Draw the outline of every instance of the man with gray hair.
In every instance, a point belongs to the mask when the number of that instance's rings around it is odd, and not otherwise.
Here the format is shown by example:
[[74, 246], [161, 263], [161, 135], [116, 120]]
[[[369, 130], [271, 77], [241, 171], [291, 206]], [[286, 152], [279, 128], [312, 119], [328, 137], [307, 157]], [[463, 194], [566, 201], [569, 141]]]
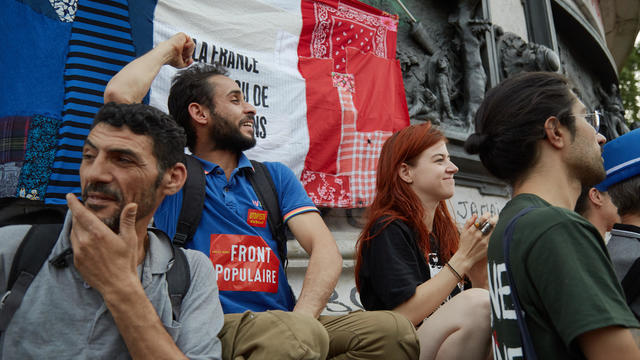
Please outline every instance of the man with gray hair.
[[604, 163], [607, 175], [606, 179], [595, 187], [600, 191], [608, 191], [612, 201], [617, 208], [621, 219], [621, 223], [615, 224], [611, 232], [611, 238], [607, 245], [614, 267], [617, 276], [622, 285], [627, 302], [636, 316], [640, 317], [640, 260], [640, 129], [636, 129], [617, 138], [606, 144], [603, 151]]

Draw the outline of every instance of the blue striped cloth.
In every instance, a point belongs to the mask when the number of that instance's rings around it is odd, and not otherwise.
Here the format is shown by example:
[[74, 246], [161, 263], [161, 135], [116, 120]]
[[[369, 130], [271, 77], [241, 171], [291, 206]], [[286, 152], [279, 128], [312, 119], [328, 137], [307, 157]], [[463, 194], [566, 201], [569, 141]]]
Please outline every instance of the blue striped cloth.
[[79, 2], [74, 23], [72, 27], [68, 54], [64, 72], [65, 94], [64, 98], [63, 119], [58, 135], [60, 139], [47, 189], [45, 202], [51, 204], [66, 204], [65, 194], [70, 192], [80, 195], [80, 184], [78, 172], [81, 160], [81, 150], [96, 112], [103, 105], [103, 93], [108, 80], [136, 56], [131, 34], [128, 5], [126, 0], [98, 0], [84, 1]]

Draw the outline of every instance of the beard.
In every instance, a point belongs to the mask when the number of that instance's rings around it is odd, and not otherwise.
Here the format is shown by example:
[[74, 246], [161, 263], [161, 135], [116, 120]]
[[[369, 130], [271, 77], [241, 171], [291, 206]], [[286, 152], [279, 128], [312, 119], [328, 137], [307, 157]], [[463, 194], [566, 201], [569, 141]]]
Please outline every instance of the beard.
[[596, 185], [605, 180], [606, 176], [606, 173], [600, 152], [595, 153], [590, 156], [582, 152], [577, 152], [571, 159], [568, 164], [569, 170], [571, 175], [579, 180], [583, 188], [584, 187], [591, 187]]
[[[89, 183], [82, 191], [82, 197], [85, 202], [85, 206], [94, 213], [105, 208], [105, 206], [96, 206], [92, 204], [87, 204], [86, 200], [89, 192], [95, 192], [103, 194], [113, 198], [116, 203], [116, 207], [112, 214], [98, 218], [115, 233], [119, 233], [120, 216], [124, 207], [127, 203], [120, 189], [113, 189], [104, 183]], [[136, 213], [136, 220], [143, 218], [153, 211], [156, 200], [156, 190], [158, 186], [157, 182], [152, 186], [148, 186], [142, 187], [143, 191], [138, 199], [132, 200], [139, 205]]]
[[[255, 146], [256, 140], [253, 131], [250, 137], [248, 137], [240, 131], [240, 127], [227, 118], [213, 111], [212, 114], [213, 124], [210, 129], [209, 137], [213, 144], [213, 150], [225, 150], [237, 153], [247, 150]], [[254, 116], [246, 116], [240, 123], [249, 119], [253, 120]]]
[[576, 169], [574, 173], [581, 183], [582, 187], [591, 187], [596, 185], [604, 181], [606, 177], [606, 173], [604, 167], [602, 163], [593, 162], [588, 166], [583, 166], [582, 169]]

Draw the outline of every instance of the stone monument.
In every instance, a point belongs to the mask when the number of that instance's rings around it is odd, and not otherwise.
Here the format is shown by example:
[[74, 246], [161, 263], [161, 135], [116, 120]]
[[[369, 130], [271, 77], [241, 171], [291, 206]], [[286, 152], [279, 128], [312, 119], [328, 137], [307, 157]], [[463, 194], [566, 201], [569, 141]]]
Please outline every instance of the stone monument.
[[[456, 193], [450, 202], [450, 208], [457, 222], [461, 224], [474, 213], [490, 212], [497, 215], [511, 195], [508, 186], [489, 175], [477, 157], [466, 154], [462, 148], [463, 142], [474, 129], [473, 117], [487, 90], [501, 80], [524, 71], [546, 71], [559, 72], [570, 78], [574, 85], [574, 90], [590, 110], [598, 110], [602, 115], [601, 131], [609, 140], [629, 131], [623, 120], [623, 109], [617, 86], [617, 70], [606, 43], [599, 5], [587, 0], [461, 0], [455, 1], [421, 0], [363, 0], [368, 4], [399, 16], [397, 58], [401, 66], [411, 123], [433, 121], [449, 138], [449, 151], [453, 161], [460, 169], [456, 177]], [[363, 215], [367, 209], [323, 209], [323, 217], [332, 231], [343, 257], [343, 274], [325, 310], [326, 314], [347, 312], [361, 308], [354, 281], [353, 260], [355, 242], [363, 225]], [[299, 292], [306, 263], [306, 253], [291, 241], [289, 275], [295, 291]]]

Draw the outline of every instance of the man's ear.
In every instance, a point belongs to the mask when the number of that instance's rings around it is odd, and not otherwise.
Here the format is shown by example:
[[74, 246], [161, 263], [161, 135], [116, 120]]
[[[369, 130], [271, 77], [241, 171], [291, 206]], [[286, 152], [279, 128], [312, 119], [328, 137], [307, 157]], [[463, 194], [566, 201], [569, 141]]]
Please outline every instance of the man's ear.
[[557, 117], [553, 116], [547, 118], [544, 124], [544, 129], [546, 138], [553, 147], [559, 149], [565, 147], [567, 144], [567, 135], [568, 129], [562, 125]]
[[187, 176], [187, 170], [185, 166], [182, 162], [177, 162], [179, 163], [174, 164], [170, 169], [166, 170], [162, 180], [163, 191], [164, 195], [172, 195], [178, 192], [183, 186], [186, 180]]
[[598, 207], [600, 207], [604, 205], [604, 201], [603, 197], [604, 195], [599, 191], [595, 188], [591, 187], [588, 193], [589, 199], [592, 203]]
[[398, 170], [398, 174], [400, 178], [404, 181], [409, 184], [413, 183], [413, 181], [411, 167], [407, 164], [403, 162], [400, 166]]
[[208, 108], [198, 103], [193, 102], [188, 105], [188, 110], [192, 120], [194, 120], [197, 124], [206, 125], [208, 122], [209, 112]]

